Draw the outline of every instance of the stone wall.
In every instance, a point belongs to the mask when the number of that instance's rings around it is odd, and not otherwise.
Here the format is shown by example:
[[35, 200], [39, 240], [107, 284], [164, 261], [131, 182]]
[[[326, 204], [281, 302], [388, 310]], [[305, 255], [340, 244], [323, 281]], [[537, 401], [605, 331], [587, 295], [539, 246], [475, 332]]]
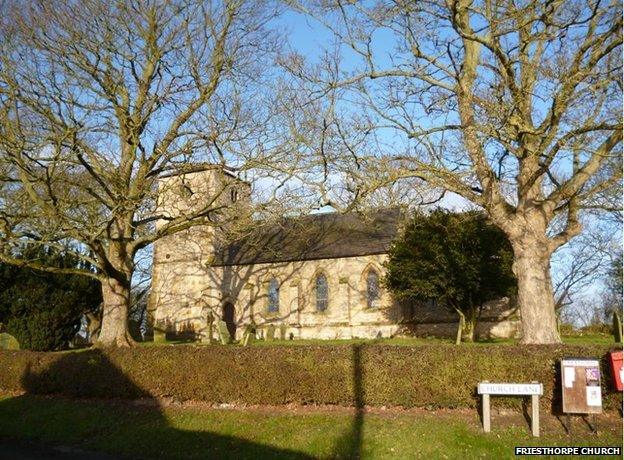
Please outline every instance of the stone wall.
[[[458, 314], [451, 308], [446, 308], [433, 302], [415, 304], [403, 307], [403, 318], [398, 334], [410, 335], [421, 337], [455, 337], [459, 320]], [[506, 297], [495, 301], [488, 302], [483, 305], [475, 333], [477, 339], [507, 338], [520, 336], [520, 321], [517, 307], [514, 301]]]
[[[217, 319], [223, 317], [227, 303], [234, 307], [233, 319], [236, 339], [241, 339], [246, 325], [253, 323], [257, 328], [259, 337], [267, 338], [269, 329], [274, 329], [274, 338], [313, 339], [341, 339], [401, 336], [424, 336], [455, 337], [458, 317], [454, 311], [448, 311], [435, 304], [414, 305], [407, 314], [405, 307], [394, 301], [389, 293], [381, 288], [379, 302], [373, 307], [367, 307], [366, 276], [369, 270], [375, 270], [382, 277], [385, 254], [356, 257], [240, 266], [209, 267], [204, 264], [187, 262], [171, 268], [166, 275], [183, 281], [159, 306], [156, 317], [180, 334], [190, 334], [201, 340], [207, 340], [207, 318], [210, 313]], [[476, 335], [481, 338], [509, 337], [518, 335], [519, 322], [515, 315], [515, 309], [506, 298], [486, 305]], [[315, 289], [316, 276], [321, 273], [327, 276], [329, 307], [321, 312], [316, 310]], [[273, 277], [277, 280], [279, 287], [279, 307], [277, 312], [268, 312], [268, 296], [269, 282]]]
[[[388, 337], [396, 333], [399, 308], [388, 293], [380, 287], [380, 298], [375, 306], [368, 308], [366, 294], [366, 274], [372, 269], [382, 276], [383, 254], [357, 257], [229, 267], [211, 267], [200, 257], [193, 258], [192, 252], [174, 259], [170, 258], [157, 264], [153, 282], [159, 289], [153, 289], [150, 301], [156, 323], [178, 335], [192, 335], [205, 340], [207, 332], [207, 319], [210, 313], [216, 318], [221, 318], [228, 303], [233, 304], [236, 338], [240, 339], [246, 325], [252, 322], [258, 327], [260, 336], [265, 336], [270, 324], [278, 330], [283, 324], [285, 337], [309, 339], [314, 338], [332, 339]], [[328, 308], [322, 312], [317, 311], [315, 297], [315, 279], [320, 272], [326, 276], [328, 283]], [[279, 307], [277, 312], [268, 312], [268, 284], [273, 277], [279, 283]], [[161, 259], [168, 246], [163, 245], [155, 259]], [[192, 238], [191, 233], [179, 239]]]
[[[154, 245], [152, 272], [152, 282], [148, 307], [156, 332], [165, 330], [170, 333], [195, 338], [205, 326], [207, 309], [213, 295], [213, 287], [210, 283], [210, 278], [213, 271], [210, 266], [214, 258], [217, 227], [209, 225], [201, 225], [192, 227], [157, 240]], [[208, 206], [216, 206], [226, 203], [230, 208], [235, 198], [244, 208], [249, 197], [248, 185], [237, 180], [214, 168], [207, 169], [177, 174], [161, 179], [159, 186], [159, 200], [158, 209], [167, 219], [190, 217]], [[166, 219], [161, 219], [156, 222], [157, 231], [170, 221]]]
[[[217, 312], [229, 301], [235, 308], [235, 319], [238, 327], [254, 322], [262, 333], [270, 325], [279, 326], [283, 323], [287, 328], [286, 337], [336, 339], [340, 338], [390, 336], [396, 331], [398, 307], [389, 294], [380, 288], [380, 298], [373, 307], [367, 307], [366, 276], [369, 270], [375, 270], [381, 278], [384, 255], [371, 255], [366, 256], [229, 267], [214, 267], [210, 282], [214, 288], [214, 292], [222, 298], [212, 297], [210, 307]], [[324, 311], [318, 311], [316, 307], [315, 285], [318, 274], [324, 274], [328, 283], [328, 308]], [[279, 284], [279, 307], [277, 312], [269, 312], [268, 297], [269, 281], [274, 278]], [[242, 328], [237, 327], [237, 338], [242, 332]]]

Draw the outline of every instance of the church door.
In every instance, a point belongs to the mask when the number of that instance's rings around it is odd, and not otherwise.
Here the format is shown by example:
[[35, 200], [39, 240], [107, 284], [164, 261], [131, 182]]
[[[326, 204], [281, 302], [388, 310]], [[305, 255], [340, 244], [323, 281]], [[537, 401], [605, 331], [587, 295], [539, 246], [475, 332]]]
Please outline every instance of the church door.
[[226, 302], [223, 307], [223, 320], [226, 324], [228, 330], [232, 339], [234, 340], [236, 331], [235, 315], [235, 311], [234, 306], [231, 302]]

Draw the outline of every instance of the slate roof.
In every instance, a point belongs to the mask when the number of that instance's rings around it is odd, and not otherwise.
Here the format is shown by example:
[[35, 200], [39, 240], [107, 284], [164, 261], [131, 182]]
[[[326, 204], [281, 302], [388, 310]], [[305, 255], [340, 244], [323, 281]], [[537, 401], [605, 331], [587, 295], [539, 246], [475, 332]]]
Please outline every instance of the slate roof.
[[332, 213], [314, 214], [296, 218], [287, 218], [274, 225], [261, 227], [252, 234], [240, 240], [225, 246], [217, 251], [213, 266], [245, 265], [254, 264], [351, 257], [386, 253], [398, 232], [402, 214], [399, 208], [387, 208], [370, 212], [365, 215]]

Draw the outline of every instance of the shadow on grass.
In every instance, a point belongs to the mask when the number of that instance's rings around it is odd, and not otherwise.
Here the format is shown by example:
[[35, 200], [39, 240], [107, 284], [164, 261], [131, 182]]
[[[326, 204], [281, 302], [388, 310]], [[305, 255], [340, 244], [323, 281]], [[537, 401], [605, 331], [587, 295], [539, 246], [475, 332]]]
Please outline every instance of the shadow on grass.
[[352, 346], [353, 353], [352, 362], [353, 405], [355, 409], [355, 413], [351, 425], [350, 431], [337, 440], [334, 446], [333, 453], [335, 458], [361, 458], [362, 454], [362, 445], [364, 418], [364, 404], [365, 406], [363, 383], [363, 369], [361, 361], [362, 345], [358, 344]]
[[[41, 411], [31, 413], [32, 397], [20, 396], [0, 401], [0, 413], [14, 414], [23, 428], [20, 436], [29, 437], [48, 442], [54, 441], [77, 446], [87, 449], [119, 454], [129, 454], [133, 458], [147, 458], [292, 459], [306, 459], [313, 458], [304, 453], [257, 443], [246, 439], [204, 431], [187, 431], [172, 427], [157, 400], [136, 385], [99, 350], [92, 350], [78, 360], [74, 357], [61, 359], [38, 373], [33, 372], [28, 367], [22, 377], [22, 383], [27, 393], [60, 395], [71, 398], [83, 398], [100, 397], [104, 394], [112, 398], [134, 398], [143, 400], [141, 405], [117, 401], [91, 401], [84, 405], [84, 411], [76, 411], [76, 402], [62, 399], [51, 400], [44, 411], [49, 410], [49, 417], [41, 418]], [[102, 388], [98, 387], [97, 382], [102, 382]], [[111, 394], [110, 387], [116, 389]]]
[[[308, 454], [252, 441], [254, 432], [243, 438], [204, 430], [192, 431], [172, 426], [158, 400], [134, 382], [99, 349], [94, 349], [78, 354], [68, 354], [45, 367], [39, 366], [35, 372], [28, 366], [22, 376], [22, 386], [28, 394], [61, 396], [65, 398], [49, 398], [50, 417], [41, 422], [41, 415], [27, 416], [33, 400], [29, 395], [0, 400], [0, 411], [9, 414], [24, 414], [20, 422], [30, 430], [22, 435], [46, 442], [61, 442], [87, 449], [119, 454], [130, 454], [134, 458], [171, 458], [302, 459], [313, 458]], [[365, 410], [364, 374], [362, 353], [365, 345], [353, 344], [352, 349], [352, 365], [351, 372], [354, 414], [347, 432], [338, 438], [331, 450], [330, 458], [361, 458]], [[76, 411], [76, 399], [90, 399], [84, 410]], [[111, 400], [102, 401], [103, 396]]]

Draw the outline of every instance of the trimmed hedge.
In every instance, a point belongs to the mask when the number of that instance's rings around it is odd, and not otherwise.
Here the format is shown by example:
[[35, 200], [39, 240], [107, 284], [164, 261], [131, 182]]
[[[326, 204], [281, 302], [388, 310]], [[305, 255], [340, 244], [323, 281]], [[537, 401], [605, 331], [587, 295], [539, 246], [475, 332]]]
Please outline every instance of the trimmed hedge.
[[[419, 407], [475, 407], [479, 401], [475, 386], [482, 380], [497, 382], [525, 382], [538, 381], [544, 384], [543, 409], [560, 413], [559, 358], [564, 357], [602, 357], [603, 407], [608, 410], [621, 407], [622, 395], [613, 390], [607, 360], [608, 346], [522, 346], [518, 345], [456, 346], [448, 345], [394, 346], [370, 344], [365, 345], [273, 346], [243, 348], [239, 347], [185, 345], [56, 353], [20, 351], [0, 351], [0, 389], [41, 394], [58, 394], [73, 397], [124, 398], [130, 399], [150, 397], [225, 403], [279, 405], [288, 403]], [[494, 406], [520, 407], [522, 398], [492, 398]]]

